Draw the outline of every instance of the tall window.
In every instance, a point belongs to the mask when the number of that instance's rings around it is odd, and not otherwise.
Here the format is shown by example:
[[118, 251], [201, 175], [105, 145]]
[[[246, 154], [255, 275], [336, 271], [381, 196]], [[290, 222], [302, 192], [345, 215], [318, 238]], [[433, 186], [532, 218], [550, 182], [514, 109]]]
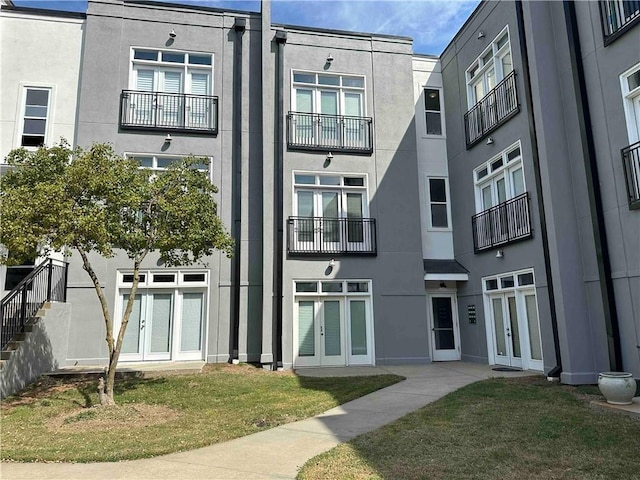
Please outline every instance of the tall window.
[[446, 179], [442, 178], [428, 178], [429, 204], [429, 212], [430, 210], [429, 225], [432, 228], [449, 228], [448, 197], [448, 188], [446, 183]]
[[431, 135], [442, 135], [441, 105], [440, 98], [440, 92], [436, 89], [424, 89], [425, 114], [426, 130], [426, 134]]
[[476, 211], [481, 212], [526, 192], [523, 170], [520, 143], [518, 142], [484, 164], [474, 170], [476, 189]]
[[477, 103], [504, 78], [513, 71], [513, 65], [510, 46], [508, 26], [506, 27], [487, 48], [472, 64], [466, 71], [468, 90], [468, 107], [471, 108]]
[[47, 130], [49, 121], [51, 97], [51, 88], [37, 87], [25, 87], [24, 92], [24, 104], [22, 112], [20, 141], [19, 145], [23, 147], [38, 147], [45, 144], [47, 140]]
[[[210, 99], [213, 90], [212, 85], [213, 54], [155, 50], [134, 48], [131, 53], [132, 71], [130, 79], [130, 89], [139, 92], [161, 92], [167, 95], [157, 96], [138, 94], [133, 102], [135, 109], [135, 124], [159, 124], [169, 126], [184, 126], [188, 128], [204, 128], [210, 124], [212, 113]], [[188, 99], [182, 94], [189, 94]], [[153, 118], [155, 114], [160, 118]]]

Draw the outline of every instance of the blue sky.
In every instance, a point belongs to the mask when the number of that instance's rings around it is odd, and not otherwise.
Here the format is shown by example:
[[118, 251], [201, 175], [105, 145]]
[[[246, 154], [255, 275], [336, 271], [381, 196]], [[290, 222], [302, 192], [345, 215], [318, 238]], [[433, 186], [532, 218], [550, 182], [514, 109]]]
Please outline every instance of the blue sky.
[[[289, 0], [272, 0], [272, 22], [280, 23], [374, 33], [408, 36], [414, 38], [414, 49], [415, 53], [440, 54], [461, 26], [478, 4], [480, 0]], [[15, 5], [72, 11], [86, 11], [87, 0], [14, 0]], [[240, 10], [260, 11], [260, 0], [169, 0], [175, 3], [192, 4]]]

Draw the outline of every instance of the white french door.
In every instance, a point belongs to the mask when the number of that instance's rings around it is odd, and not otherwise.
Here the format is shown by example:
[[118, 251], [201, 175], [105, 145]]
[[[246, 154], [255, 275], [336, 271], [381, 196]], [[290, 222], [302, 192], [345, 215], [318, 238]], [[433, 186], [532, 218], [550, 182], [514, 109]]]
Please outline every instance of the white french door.
[[297, 353], [296, 366], [338, 366], [346, 364], [345, 343], [344, 299], [338, 298], [328, 298], [326, 299], [300, 299], [296, 302], [297, 344]]
[[490, 304], [494, 337], [494, 349], [495, 363], [501, 365], [516, 367], [522, 368], [522, 359], [519, 320], [517, 311], [515, 294], [500, 294], [490, 296]]
[[[205, 304], [203, 291], [186, 292], [155, 289], [140, 291], [135, 295], [133, 309], [125, 332], [121, 354], [121, 361], [145, 361], [202, 359]], [[124, 293], [121, 297], [120, 316], [123, 313], [129, 299], [129, 293]]]
[[428, 295], [429, 307], [429, 314], [431, 329], [431, 348], [433, 361], [449, 361], [460, 360], [459, 335], [459, 330], [455, 300], [455, 296], [453, 293], [435, 294]]

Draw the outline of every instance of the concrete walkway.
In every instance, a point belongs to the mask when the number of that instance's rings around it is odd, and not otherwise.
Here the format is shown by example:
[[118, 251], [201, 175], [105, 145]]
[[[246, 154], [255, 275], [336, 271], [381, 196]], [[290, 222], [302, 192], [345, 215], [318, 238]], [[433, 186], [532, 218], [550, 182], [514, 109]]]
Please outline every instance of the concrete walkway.
[[447, 362], [420, 366], [325, 368], [299, 370], [297, 374], [311, 376], [347, 376], [392, 373], [407, 377], [404, 381], [342, 405], [310, 419], [288, 424], [234, 440], [191, 451], [178, 453], [149, 459], [112, 463], [64, 464], [34, 464], [6, 463], [0, 464], [0, 479], [137, 479], [293, 479], [304, 463], [315, 456], [359, 435], [376, 429], [428, 404], [461, 387], [486, 378], [531, 375], [531, 372], [497, 372], [486, 365], [458, 362]]

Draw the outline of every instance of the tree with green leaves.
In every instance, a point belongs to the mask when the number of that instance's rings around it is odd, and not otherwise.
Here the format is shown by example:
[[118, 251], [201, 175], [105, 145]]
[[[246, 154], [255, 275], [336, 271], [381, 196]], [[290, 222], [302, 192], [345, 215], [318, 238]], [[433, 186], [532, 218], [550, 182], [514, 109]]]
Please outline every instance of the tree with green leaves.
[[[219, 250], [231, 256], [234, 243], [218, 216], [214, 195], [218, 192], [206, 174], [195, 167], [204, 160], [195, 158], [187, 158], [175, 163], [161, 173], [141, 168], [136, 161], [118, 156], [108, 144], [94, 144], [90, 149], [72, 148], [63, 140], [57, 145], [32, 151], [21, 149], [13, 150], [5, 159], [12, 168], [2, 178], [0, 193], [0, 241], [11, 254], [12, 260], [18, 263], [26, 259], [44, 256], [53, 251], [74, 250], [80, 255], [84, 269], [91, 279], [100, 303], [105, 324], [109, 362], [98, 388], [101, 405], [115, 405], [113, 394], [116, 368], [140, 279], [139, 272], [142, 262], [150, 252], [157, 251], [167, 266], [204, 264], [204, 259]], [[114, 332], [114, 322], [98, 278], [90, 260], [92, 251], [104, 257], [113, 257], [118, 250], [124, 252], [132, 262], [133, 282], [117, 336]]]

